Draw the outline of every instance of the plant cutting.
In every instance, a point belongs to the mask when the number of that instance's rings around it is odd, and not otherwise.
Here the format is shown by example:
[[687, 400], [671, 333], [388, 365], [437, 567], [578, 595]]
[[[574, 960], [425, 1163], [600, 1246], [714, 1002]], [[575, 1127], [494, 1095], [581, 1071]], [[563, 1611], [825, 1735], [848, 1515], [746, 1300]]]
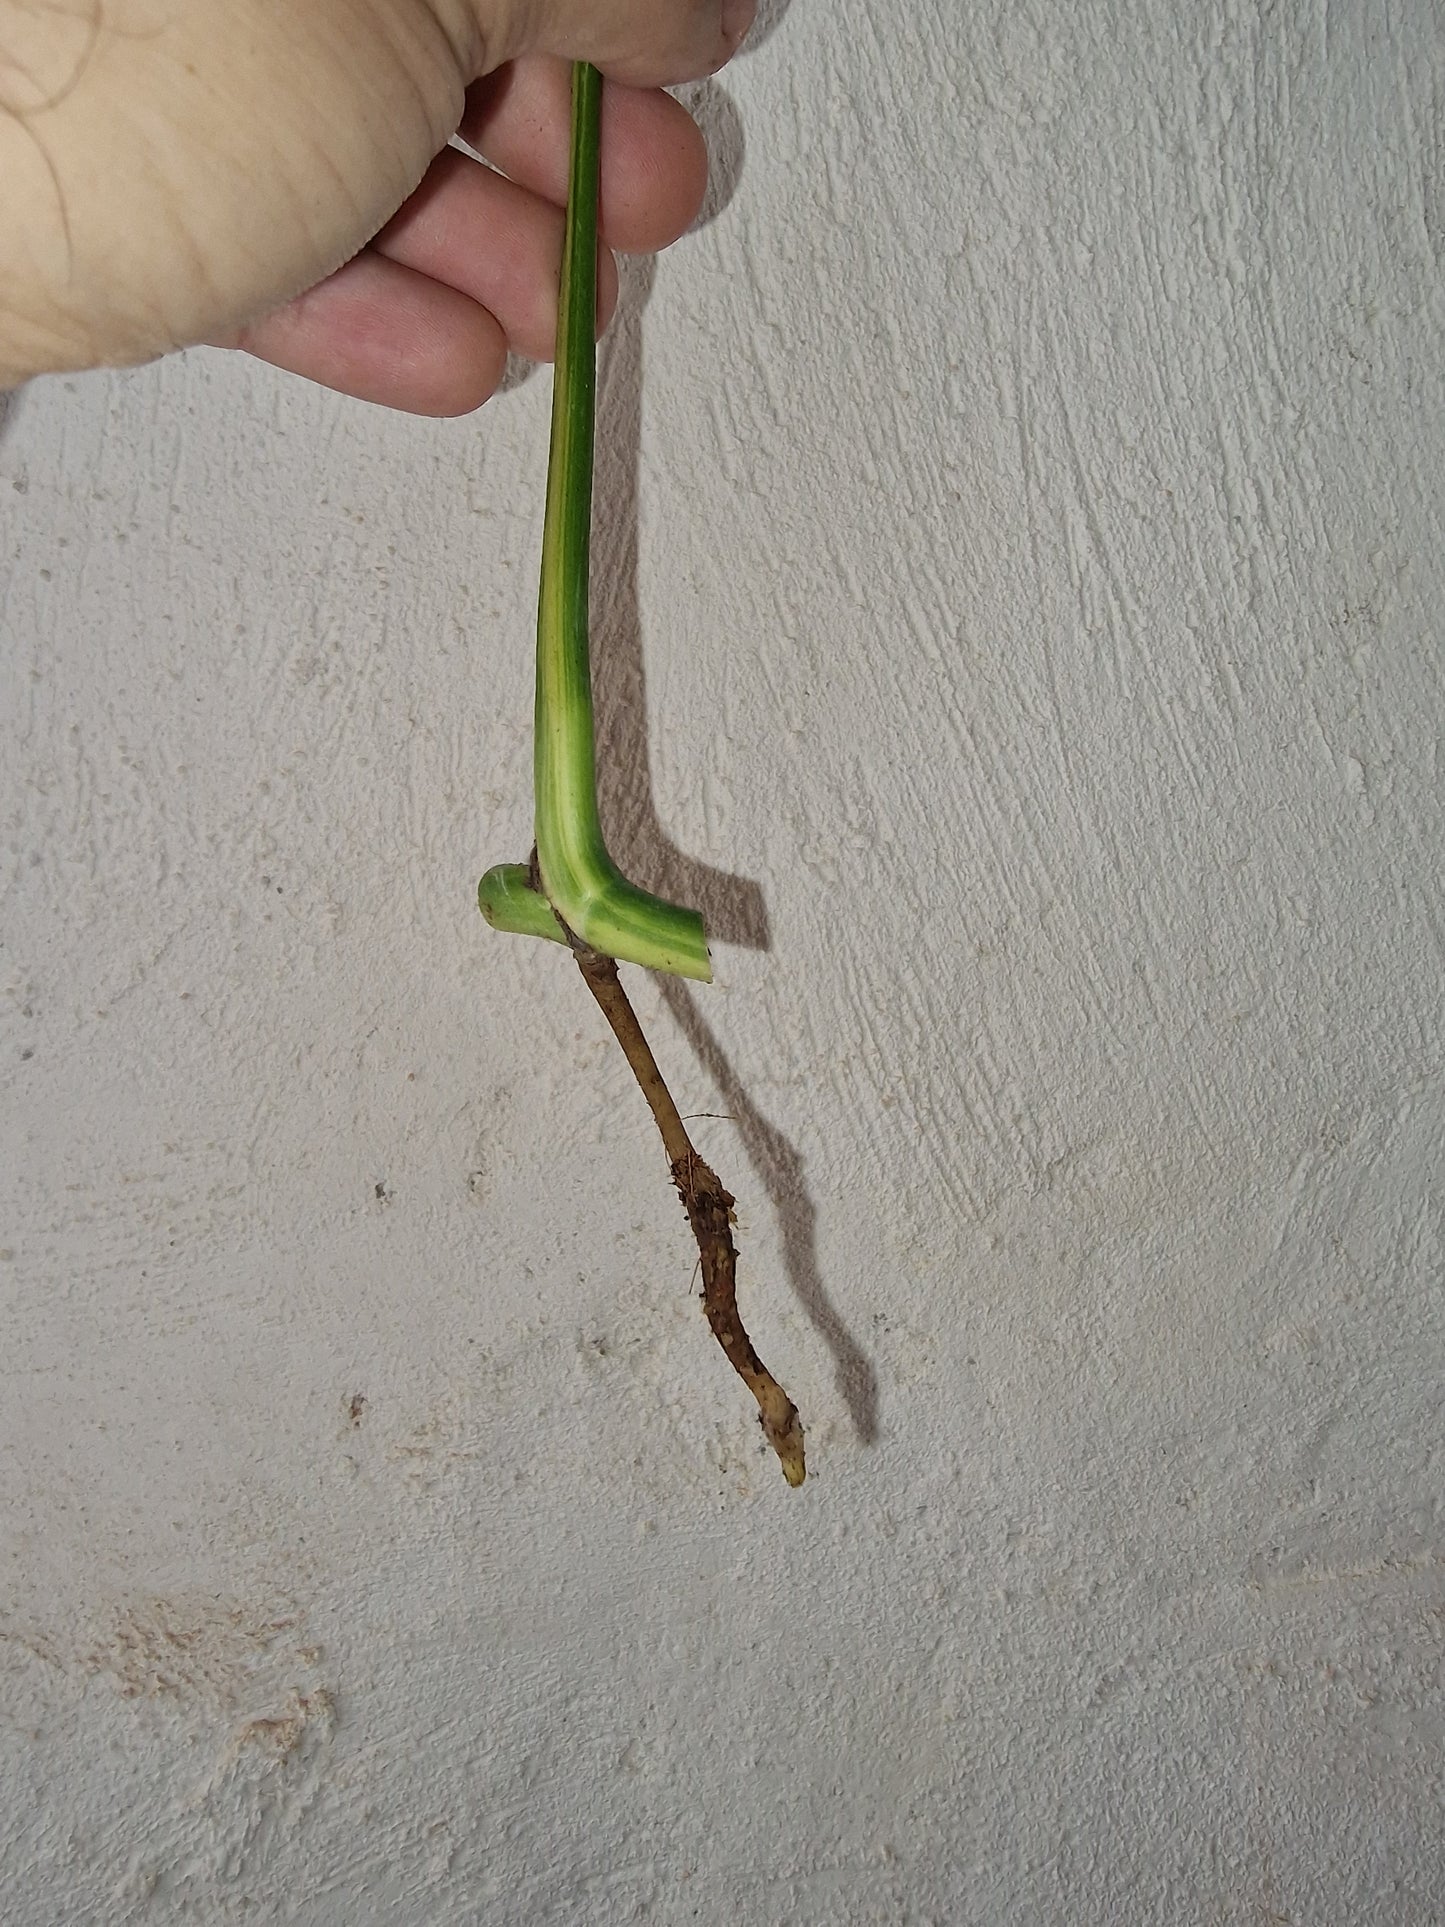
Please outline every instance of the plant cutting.
[[478, 895], [482, 914], [494, 928], [566, 945], [618, 1041], [660, 1132], [672, 1175], [698, 1246], [704, 1309], [714, 1335], [757, 1402], [762, 1428], [792, 1487], [805, 1480], [803, 1430], [796, 1407], [757, 1355], [737, 1308], [733, 1199], [694, 1147], [620, 979], [618, 961], [703, 982], [713, 979], [703, 920], [696, 911], [664, 900], [631, 883], [606, 849], [598, 811], [588, 618], [590, 535], [595, 406], [597, 217], [602, 83], [596, 68], [580, 62], [573, 67], [569, 184], [559, 296], [558, 329], [540, 579], [534, 731], [534, 846], [529, 862], [497, 865], [482, 878]]

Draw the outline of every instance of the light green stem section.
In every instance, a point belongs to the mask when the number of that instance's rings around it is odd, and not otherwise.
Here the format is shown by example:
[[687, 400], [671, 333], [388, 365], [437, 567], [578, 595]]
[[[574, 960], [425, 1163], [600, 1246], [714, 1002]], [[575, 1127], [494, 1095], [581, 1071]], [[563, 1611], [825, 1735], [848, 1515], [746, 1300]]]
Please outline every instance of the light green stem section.
[[597, 69], [580, 62], [573, 69], [570, 177], [559, 300], [558, 336], [539, 596], [534, 758], [536, 854], [544, 896], [533, 889], [526, 866], [504, 864], [488, 872], [479, 886], [479, 906], [490, 924], [503, 930], [566, 941], [557, 918], [594, 951], [661, 971], [710, 982], [711, 969], [701, 916], [641, 890], [622, 875], [605, 849], [597, 807], [593, 711], [588, 638], [589, 560], [595, 401], [597, 216], [601, 82]]

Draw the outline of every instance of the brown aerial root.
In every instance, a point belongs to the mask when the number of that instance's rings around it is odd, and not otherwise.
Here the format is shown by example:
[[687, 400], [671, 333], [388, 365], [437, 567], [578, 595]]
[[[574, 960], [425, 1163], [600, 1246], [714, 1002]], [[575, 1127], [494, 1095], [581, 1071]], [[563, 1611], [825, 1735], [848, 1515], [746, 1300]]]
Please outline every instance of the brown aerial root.
[[723, 1351], [757, 1401], [763, 1432], [778, 1457], [789, 1486], [801, 1486], [805, 1476], [804, 1435], [797, 1408], [761, 1361], [742, 1323], [736, 1299], [736, 1249], [732, 1235], [734, 1200], [707, 1163], [697, 1154], [620, 980], [616, 962], [572, 938], [572, 946], [580, 971], [618, 1041], [659, 1129], [673, 1177], [698, 1246], [703, 1280], [703, 1302], [708, 1322]]

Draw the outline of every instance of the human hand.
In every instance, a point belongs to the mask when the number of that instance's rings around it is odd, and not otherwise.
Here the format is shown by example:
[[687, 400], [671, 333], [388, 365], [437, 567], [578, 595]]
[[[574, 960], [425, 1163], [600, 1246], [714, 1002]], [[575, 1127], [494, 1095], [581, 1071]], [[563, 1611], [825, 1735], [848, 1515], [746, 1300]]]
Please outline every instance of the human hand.
[[[659, 87], [716, 71], [751, 25], [754, 0], [104, 0], [11, 0], [0, 6], [0, 389], [43, 372], [133, 363], [200, 341], [239, 348], [355, 396], [424, 414], [457, 414], [478, 406], [497, 388], [509, 349], [543, 360], [552, 354], [567, 165], [571, 60], [592, 59], [605, 73], [598, 317], [605, 325], [617, 297], [612, 250], [649, 252], [678, 238], [696, 213], [706, 184], [706, 152], [691, 117]], [[447, 144], [456, 133], [493, 165], [487, 169]]]

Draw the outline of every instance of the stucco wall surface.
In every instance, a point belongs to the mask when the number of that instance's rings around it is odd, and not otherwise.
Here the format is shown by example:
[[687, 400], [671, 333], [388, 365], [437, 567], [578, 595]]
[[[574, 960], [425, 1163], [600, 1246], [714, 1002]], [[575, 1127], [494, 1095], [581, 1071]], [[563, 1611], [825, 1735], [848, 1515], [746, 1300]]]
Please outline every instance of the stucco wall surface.
[[642, 1106], [564, 954], [488, 932], [473, 907], [477, 876], [529, 846], [530, 651], [549, 382], [536, 371], [472, 421], [407, 422], [210, 352], [124, 376], [35, 384], [0, 426], [0, 1082], [0, 1876], [6, 1922], [552, 1923], [1421, 1923], [1445, 1919], [1442, 1142], [1441, 634], [1445, 597], [1445, 55], [1433, 4], [793, 4], [699, 102], [720, 160], [710, 219], [629, 289], [603, 359], [596, 616], [610, 826], [629, 869], [709, 912], [718, 985], [637, 991], [685, 1110], [740, 1202], [744, 1311], [807, 1419], [812, 1478], [789, 1493], [698, 1310], [685, 1228]]

